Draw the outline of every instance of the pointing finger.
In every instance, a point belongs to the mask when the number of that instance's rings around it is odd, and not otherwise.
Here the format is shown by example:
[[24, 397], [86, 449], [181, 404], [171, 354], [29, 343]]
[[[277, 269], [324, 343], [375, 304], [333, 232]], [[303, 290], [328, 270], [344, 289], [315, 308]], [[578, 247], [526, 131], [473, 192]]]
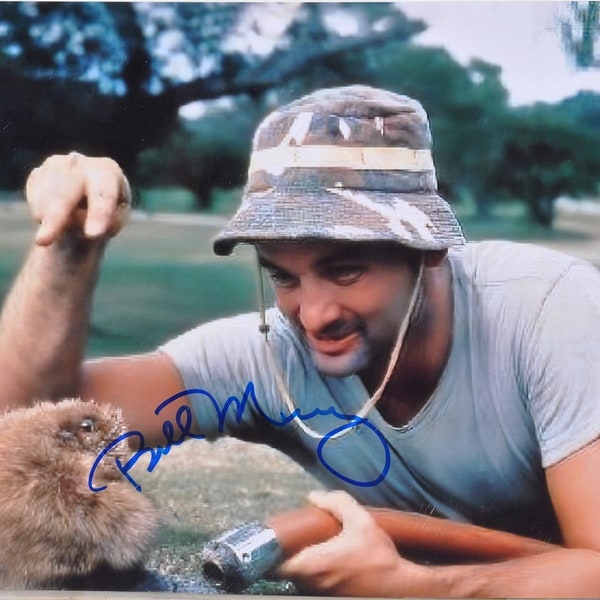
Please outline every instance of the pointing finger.
[[99, 181], [94, 181], [95, 177], [91, 176], [88, 180], [87, 191], [87, 213], [84, 225], [84, 235], [89, 238], [99, 237], [106, 234], [111, 230], [113, 215], [116, 209], [117, 198], [117, 192], [113, 190], [108, 189], [106, 182]]
[[130, 201], [130, 192], [124, 176], [114, 161], [99, 161], [86, 170], [87, 215], [85, 220], [84, 231], [86, 237], [93, 238], [113, 234], [120, 228]]

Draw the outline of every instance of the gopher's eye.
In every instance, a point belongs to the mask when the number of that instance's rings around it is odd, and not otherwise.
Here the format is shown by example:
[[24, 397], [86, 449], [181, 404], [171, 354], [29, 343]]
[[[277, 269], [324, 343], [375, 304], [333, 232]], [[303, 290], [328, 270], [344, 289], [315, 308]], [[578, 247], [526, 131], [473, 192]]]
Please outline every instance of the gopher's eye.
[[94, 419], [91, 418], [87, 418], [81, 421], [81, 428], [84, 432], [88, 433], [95, 432], [96, 430], [96, 423]]

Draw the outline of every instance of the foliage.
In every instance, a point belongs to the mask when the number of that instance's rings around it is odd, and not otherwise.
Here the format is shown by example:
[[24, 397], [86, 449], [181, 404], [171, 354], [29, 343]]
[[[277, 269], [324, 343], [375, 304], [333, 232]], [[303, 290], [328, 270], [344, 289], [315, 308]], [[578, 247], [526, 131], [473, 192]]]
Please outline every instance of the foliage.
[[[0, 12], [0, 51], [8, 58], [17, 59], [23, 75], [37, 78], [54, 77], [93, 82], [106, 93], [125, 94], [138, 87], [156, 95], [169, 88], [203, 90], [203, 97], [227, 95], [229, 85], [236, 87], [242, 79], [245, 86], [274, 86], [274, 75], [299, 73], [315, 58], [341, 53], [351, 48], [396, 38], [406, 38], [424, 28], [420, 22], [411, 22], [391, 3], [374, 3], [299, 4], [295, 3], [143, 3], [6, 2]], [[346, 20], [346, 28], [338, 34], [339, 19]], [[204, 87], [184, 85], [204, 80]], [[224, 89], [219, 89], [209, 82], [215, 78]], [[132, 68], [132, 60], [139, 63]]]
[[[322, 63], [350, 49], [378, 44], [390, 39], [406, 39], [423, 28], [422, 23], [409, 21], [391, 2], [382, 4], [376, 19], [371, 4], [285, 3], [137, 3], [5, 2], [0, 4], [0, 121], [3, 127], [0, 149], [3, 167], [0, 183], [21, 185], [26, 172], [46, 154], [75, 149], [89, 153], [111, 155], [130, 171], [139, 153], [164, 141], [176, 123], [180, 107], [193, 101], [233, 96], [260, 98], [267, 92], [284, 84], [294, 89], [296, 80], [312, 72]], [[339, 32], [331, 20], [340, 11], [357, 24], [352, 32]]]
[[212, 107], [203, 118], [195, 120], [182, 119], [177, 124], [166, 142], [158, 148], [152, 148], [145, 150], [140, 154], [138, 167], [136, 171], [136, 184], [142, 186], [178, 185], [193, 191], [197, 199], [197, 206], [202, 209], [208, 208], [212, 202], [211, 192], [216, 188], [228, 189], [241, 187], [245, 180], [250, 152], [250, 147], [253, 131], [262, 114], [259, 103], [246, 98], [228, 107]]
[[[550, 224], [556, 195], [593, 193], [600, 176], [589, 132], [600, 129], [600, 103], [597, 94], [581, 94], [556, 106], [539, 106], [516, 110], [509, 106], [499, 67], [477, 60], [464, 67], [441, 48], [425, 48], [406, 42], [425, 27], [421, 22], [408, 20], [395, 3], [140, 3], [0, 2], [0, 121], [0, 186], [22, 186], [26, 172], [48, 154], [73, 150], [115, 157], [139, 185], [180, 185], [194, 192], [202, 209], [210, 205], [213, 187], [238, 188], [244, 181], [252, 130], [269, 109], [316, 88], [351, 83], [372, 84], [419, 98], [430, 115], [440, 190], [451, 202], [470, 198], [483, 213], [492, 202], [515, 198], [527, 202], [536, 218]], [[595, 3], [574, 3], [570, 24], [573, 40], [578, 22], [585, 18], [593, 42], [596, 29]], [[203, 118], [193, 121], [179, 118], [180, 107], [200, 99], [206, 109]]]
[[596, 1], [582, 2], [574, 1], [569, 3], [569, 11], [559, 19], [561, 37], [566, 50], [574, 59], [577, 66], [581, 68], [600, 67], [600, 2]]
[[572, 121], [579, 126], [593, 131], [600, 132], [600, 95], [592, 92], [581, 92], [576, 95], [561, 102], [557, 108], [561, 112]]
[[[43, 79], [53, 77], [98, 82], [99, 87], [106, 91], [115, 87], [114, 82], [119, 78], [127, 59], [126, 50], [106, 6], [100, 3], [74, 3], [68, 7], [63, 3], [49, 4], [22, 2], [6, 2], [1, 6], [0, 15], [1, 34], [0, 44], [4, 65], [20, 72], [23, 76]], [[111, 60], [99, 60], [103, 56], [110, 56]]]
[[[502, 155], [488, 183], [496, 198], [506, 196], [522, 200], [528, 205], [534, 218], [544, 225], [553, 225], [555, 200], [562, 195], [577, 197], [597, 194], [600, 183], [600, 156], [597, 151], [598, 135], [573, 117], [577, 114], [584, 123], [589, 116], [583, 107], [572, 100], [567, 103], [571, 108], [572, 114], [558, 106], [539, 104], [516, 111], [506, 122]], [[595, 111], [600, 105], [600, 96], [596, 96]]]

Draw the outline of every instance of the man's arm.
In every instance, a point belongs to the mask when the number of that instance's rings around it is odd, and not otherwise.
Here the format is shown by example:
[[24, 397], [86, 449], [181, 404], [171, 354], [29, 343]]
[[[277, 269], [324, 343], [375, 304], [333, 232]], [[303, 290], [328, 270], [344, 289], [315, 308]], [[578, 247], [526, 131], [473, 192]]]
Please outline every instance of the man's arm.
[[83, 365], [84, 354], [93, 293], [106, 243], [123, 227], [129, 208], [130, 194], [127, 180], [118, 165], [110, 159], [87, 157], [75, 153], [65, 156], [53, 156], [31, 174], [27, 182], [27, 198], [34, 217], [39, 224], [34, 244], [6, 300], [0, 319], [0, 411], [29, 405], [37, 399], [58, 399], [68, 396], [81, 396], [121, 407], [132, 428], [142, 431], [149, 440], [161, 441], [163, 420], [173, 417], [176, 407], [162, 415], [160, 420], [153, 415], [153, 410], [161, 401], [182, 389], [181, 379], [170, 359], [159, 353], [121, 359], [111, 359]]
[[5, 304], [0, 320], [0, 362], [3, 374], [0, 385], [0, 409], [28, 405], [34, 398], [55, 398], [78, 393], [80, 385], [80, 367], [86, 340], [92, 295], [107, 238], [119, 231], [128, 210], [130, 196], [127, 181], [117, 164], [108, 159], [90, 158], [74, 153], [67, 156], [53, 156], [32, 172], [28, 179], [26, 193], [31, 210], [39, 225], [34, 244]]
[[29, 404], [33, 399], [54, 399], [78, 394], [80, 386], [80, 366], [87, 337], [88, 321], [92, 294], [104, 245], [102, 241], [89, 241], [63, 237], [48, 247], [34, 246], [31, 251], [6, 300], [0, 319], [0, 363], [2, 370], [0, 381], [0, 411]]
[[[162, 424], [166, 421], [177, 423], [176, 412], [184, 406], [190, 409], [188, 397], [181, 398], [161, 410], [159, 415], [154, 414], [155, 409], [167, 399], [184, 390], [184, 385], [178, 370], [168, 356], [160, 352], [153, 352], [148, 354], [115, 358], [106, 358], [90, 361], [84, 364], [82, 380], [81, 396], [86, 399], [109, 403], [120, 408], [130, 429], [141, 432], [144, 436], [146, 446], [164, 446], [166, 442]], [[190, 431], [194, 433], [200, 433], [195, 424]], [[176, 427], [176, 437], [180, 435], [178, 427]]]
[[377, 527], [368, 513], [346, 494], [317, 495], [312, 502], [330, 511], [343, 523], [342, 533], [334, 539], [300, 552], [282, 565], [281, 574], [312, 590], [328, 594], [379, 597], [407, 596], [424, 597], [598, 597], [600, 593], [600, 486], [600, 440], [570, 458], [547, 470], [548, 485], [565, 541], [565, 548], [548, 553], [491, 564], [444, 566], [417, 565], [402, 558], [388, 536]]

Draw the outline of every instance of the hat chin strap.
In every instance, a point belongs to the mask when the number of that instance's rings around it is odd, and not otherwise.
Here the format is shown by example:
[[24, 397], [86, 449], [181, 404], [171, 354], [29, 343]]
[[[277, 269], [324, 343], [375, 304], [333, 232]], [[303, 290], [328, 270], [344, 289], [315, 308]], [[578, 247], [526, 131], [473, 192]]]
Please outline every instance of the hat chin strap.
[[[259, 300], [260, 320], [259, 331], [265, 335], [264, 349], [267, 363], [274, 373], [277, 386], [290, 415], [295, 414], [294, 421], [301, 430], [312, 438], [321, 439], [327, 435], [331, 440], [341, 437], [354, 428], [348, 427], [343, 429], [336, 434], [323, 434], [316, 432], [301, 419], [297, 413], [297, 409], [282, 375], [279, 365], [273, 355], [273, 350], [268, 338], [269, 325], [266, 324], [264, 290], [261, 268], [259, 264]], [[351, 420], [356, 420], [358, 425], [379, 401], [392, 375], [400, 354], [411, 319], [414, 313], [421, 288], [424, 268], [424, 260], [421, 256], [418, 275], [411, 296], [408, 308], [400, 325], [397, 337], [389, 359], [387, 368], [381, 383], [370, 398], [366, 401], [362, 408]]]

